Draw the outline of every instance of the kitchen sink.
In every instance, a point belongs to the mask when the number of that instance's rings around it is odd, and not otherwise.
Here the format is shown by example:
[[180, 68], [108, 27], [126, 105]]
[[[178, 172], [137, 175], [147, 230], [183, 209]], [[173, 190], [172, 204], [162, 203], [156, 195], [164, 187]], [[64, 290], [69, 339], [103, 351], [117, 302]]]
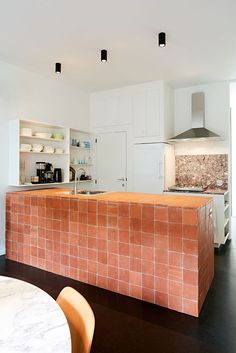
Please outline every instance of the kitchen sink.
[[76, 194], [87, 195], [94, 195], [99, 194], [106, 193], [106, 191], [102, 191], [90, 190], [81, 190], [76, 192], [78, 193]]

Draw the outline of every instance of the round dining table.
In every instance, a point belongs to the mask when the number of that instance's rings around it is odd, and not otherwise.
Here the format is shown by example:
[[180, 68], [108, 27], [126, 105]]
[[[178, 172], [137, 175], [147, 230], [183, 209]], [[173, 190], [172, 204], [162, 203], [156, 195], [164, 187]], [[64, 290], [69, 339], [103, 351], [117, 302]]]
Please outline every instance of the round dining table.
[[71, 340], [69, 326], [62, 310], [53, 298], [48, 294], [39, 288], [27, 282], [3, 276], [0, 276], [0, 353], [71, 353]]

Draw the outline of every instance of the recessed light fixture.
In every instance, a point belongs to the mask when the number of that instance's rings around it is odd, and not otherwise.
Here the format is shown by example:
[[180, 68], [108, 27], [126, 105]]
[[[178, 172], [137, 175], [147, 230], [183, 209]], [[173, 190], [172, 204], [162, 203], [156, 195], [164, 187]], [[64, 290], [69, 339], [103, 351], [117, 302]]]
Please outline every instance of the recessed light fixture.
[[101, 62], [105, 63], [106, 61], [107, 63], [107, 50], [106, 49], [102, 49], [101, 52]]
[[166, 33], [164, 32], [160, 32], [158, 35], [158, 43], [159, 47], [165, 47], [166, 45]]
[[55, 73], [57, 74], [61, 74], [61, 63], [55, 63]]

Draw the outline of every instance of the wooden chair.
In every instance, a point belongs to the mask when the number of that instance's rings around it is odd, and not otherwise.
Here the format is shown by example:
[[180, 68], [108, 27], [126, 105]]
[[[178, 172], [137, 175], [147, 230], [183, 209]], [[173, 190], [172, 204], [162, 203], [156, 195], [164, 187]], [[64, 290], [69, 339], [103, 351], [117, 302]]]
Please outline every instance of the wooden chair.
[[77, 291], [70, 287], [65, 287], [60, 293], [57, 299], [57, 302], [63, 311], [67, 319], [70, 329], [72, 345], [72, 353], [89, 353], [91, 348], [95, 325], [95, 318], [92, 310], [90, 306], [84, 297]]

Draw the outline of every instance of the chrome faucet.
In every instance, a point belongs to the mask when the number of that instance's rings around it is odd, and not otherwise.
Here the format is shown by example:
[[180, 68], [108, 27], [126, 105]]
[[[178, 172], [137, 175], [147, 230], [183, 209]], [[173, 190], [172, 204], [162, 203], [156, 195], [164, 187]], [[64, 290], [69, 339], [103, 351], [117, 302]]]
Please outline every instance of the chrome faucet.
[[77, 193], [77, 183], [78, 173], [79, 171], [83, 171], [85, 176], [86, 174], [86, 170], [84, 168], [80, 167], [81, 168], [76, 169], [75, 173], [74, 188], [74, 189], [72, 193], [76, 195]]

